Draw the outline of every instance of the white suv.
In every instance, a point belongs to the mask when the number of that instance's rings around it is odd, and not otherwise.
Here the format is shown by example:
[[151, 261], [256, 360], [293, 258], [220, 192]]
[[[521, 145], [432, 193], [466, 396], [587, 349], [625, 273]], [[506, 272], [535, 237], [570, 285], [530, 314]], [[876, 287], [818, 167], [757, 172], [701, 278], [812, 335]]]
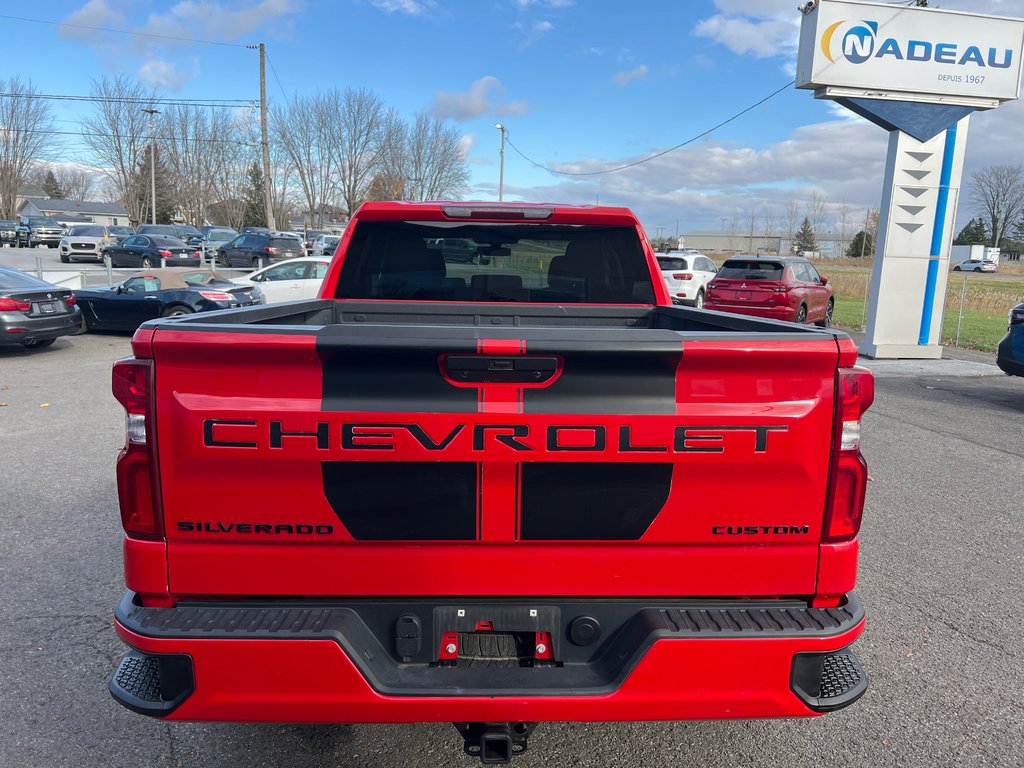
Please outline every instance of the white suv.
[[672, 252], [656, 255], [664, 279], [673, 303], [690, 305], [699, 308], [703, 307], [707, 283], [715, 277], [717, 269], [712, 261], [702, 254], [683, 252]]
[[953, 271], [993, 272], [996, 272], [996, 263], [992, 261], [976, 259], [963, 261], [955, 266]]

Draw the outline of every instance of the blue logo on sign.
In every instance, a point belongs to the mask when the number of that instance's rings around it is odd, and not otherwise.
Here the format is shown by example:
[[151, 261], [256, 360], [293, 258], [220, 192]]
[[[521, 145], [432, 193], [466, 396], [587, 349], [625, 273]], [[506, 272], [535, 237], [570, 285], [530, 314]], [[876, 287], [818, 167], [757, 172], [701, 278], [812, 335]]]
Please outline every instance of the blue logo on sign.
[[841, 47], [843, 54], [848, 61], [857, 64], [863, 63], [871, 57], [874, 51], [878, 26], [878, 22], [866, 22], [850, 28], [843, 37]]

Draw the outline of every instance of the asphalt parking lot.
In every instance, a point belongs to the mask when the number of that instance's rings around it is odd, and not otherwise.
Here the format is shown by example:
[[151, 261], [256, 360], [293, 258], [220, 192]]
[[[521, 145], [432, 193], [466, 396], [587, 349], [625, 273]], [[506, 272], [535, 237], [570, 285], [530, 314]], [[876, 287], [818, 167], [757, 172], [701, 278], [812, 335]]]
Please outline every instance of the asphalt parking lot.
[[[861, 595], [870, 614], [867, 630], [856, 646], [873, 682], [867, 696], [850, 709], [816, 720], [629, 724], [541, 724], [517, 765], [652, 766], [1020, 766], [1024, 733], [1024, 676], [1017, 602], [1023, 577], [1021, 484], [1024, 477], [1024, 379], [1005, 377], [980, 356], [950, 365], [877, 365], [877, 399], [865, 422], [865, 448], [872, 478], [861, 541]], [[124, 437], [121, 409], [108, 394], [111, 361], [129, 353], [129, 337], [91, 334], [58, 340], [49, 350], [0, 349], [0, 479], [0, 598], [0, 767], [45, 766], [471, 766], [450, 724], [403, 726], [316, 726], [162, 723], [130, 713], [113, 702], [105, 684], [125, 649], [112, 631], [111, 612], [121, 593], [120, 529], [112, 463]]]

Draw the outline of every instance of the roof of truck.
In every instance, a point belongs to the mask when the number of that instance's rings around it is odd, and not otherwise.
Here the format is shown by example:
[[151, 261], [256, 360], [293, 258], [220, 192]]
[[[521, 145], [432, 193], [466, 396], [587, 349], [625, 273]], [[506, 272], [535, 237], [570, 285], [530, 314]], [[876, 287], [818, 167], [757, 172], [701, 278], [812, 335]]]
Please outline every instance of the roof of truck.
[[[629, 208], [621, 207], [590, 205], [572, 205], [557, 203], [500, 202], [488, 201], [387, 201], [364, 203], [352, 217], [372, 220], [413, 221], [437, 221], [458, 220], [545, 223], [549, 224], [636, 225], [640, 222]], [[539, 215], [548, 209], [551, 213], [545, 216]]]

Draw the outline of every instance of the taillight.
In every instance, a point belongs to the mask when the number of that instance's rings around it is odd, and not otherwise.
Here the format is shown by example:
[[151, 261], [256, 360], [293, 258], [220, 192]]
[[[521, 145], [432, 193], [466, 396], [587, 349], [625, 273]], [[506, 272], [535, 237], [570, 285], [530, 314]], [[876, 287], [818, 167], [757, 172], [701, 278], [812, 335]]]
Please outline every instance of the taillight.
[[272, 254], [276, 254], [279, 250], [275, 247], [274, 247], [267, 246], [263, 249], [265, 253]]
[[196, 258], [201, 258], [201, 254], [199, 251], [195, 251], [193, 255]]
[[170, 251], [164, 250], [162, 250], [158, 252], [160, 256], [165, 258], [169, 258], [173, 255]]
[[0, 311], [30, 311], [31, 307], [31, 302], [27, 302], [9, 298], [0, 298]]
[[866, 464], [860, 450], [862, 416], [874, 401], [874, 375], [866, 368], [854, 366], [839, 369], [837, 382], [835, 407], [836, 411], [835, 433], [822, 537], [822, 542], [831, 543], [849, 541], [856, 537], [861, 524], [866, 487], [867, 473]]
[[671, 276], [676, 280], [691, 280], [693, 276], [691, 273], [675, 273]]
[[710, 289], [716, 289], [720, 287], [720, 284], [716, 282], [712, 281], [713, 282], [708, 283], [707, 288]]
[[129, 537], [144, 539], [160, 539], [162, 535], [162, 524], [156, 478], [152, 470], [152, 459], [155, 449], [152, 398], [153, 372], [152, 361], [131, 358], [115, 361], [112, 376], [112, 394], [126, 410], [126, 434], [125, 445], [118, 456], [116, 469], [119, 503], [123, 528]]
[[466, 219], [549, 219], [554, 213], [554, 209], [549, 207], [525, 207], [475, 205], [470, 206], [460, 205], [446, 205], [441, 207], [443, 213], [447, 218]]
[[74, 294], [70, 294], [64, 298], [65, 304], [68, 306], [74, 306], [77, 302], [76, 298]]
[[215, 301], [229, 301], [235, 298], [232, 294], [226, 292], [214, 291], [200, 291], [200, 295], [204, 298]]
[[772, 290], [777, 293], [787, 293], [792, 290], [792, 286], [783, 284], [779, 285], [772, 286]]
[[1024, 323], [1024, 306], [1020, 307], [1015, 307], [1010, 310], [1008, 318], [1008, 322], [1009, 326], [1018, 325]]

